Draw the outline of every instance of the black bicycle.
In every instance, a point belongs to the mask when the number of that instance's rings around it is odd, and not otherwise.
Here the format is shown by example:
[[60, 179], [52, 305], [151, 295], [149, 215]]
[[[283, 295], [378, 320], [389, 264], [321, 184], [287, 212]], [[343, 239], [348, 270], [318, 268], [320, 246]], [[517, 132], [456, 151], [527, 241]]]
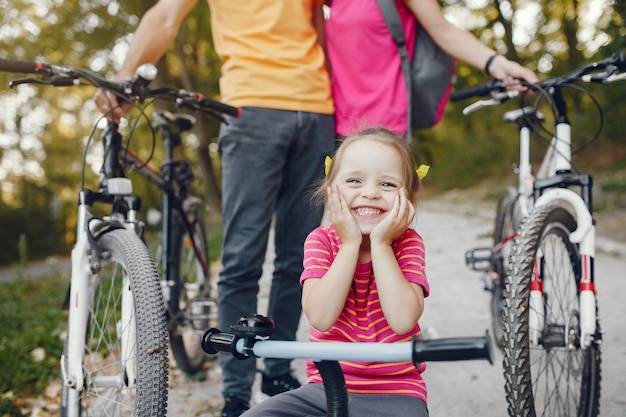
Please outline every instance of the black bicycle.
[[203, 352], [200, 344], [203, 331], [217, 319], [216, 297], [210, 282], [210, 262], [205, 223], [205, 205], [202, 200], [193, 195], [191, 188], [196, 178], [189, 160], [179, 158], [183, 150], [182, 134], [192, 129], [196, 119], [188, 114], [174, 114], [168, 111], [158, 110], [152, 114], [152, 125], [163, 142], [165, 154], [159, 170], [155, 170], [144, 160], [126, 147], [120, 150], [120, 158], [130, 168], [140, 174], [156, 186], [162, 194], [161, 218], [159, 231], [160, 241], [155, 251], [161, 278], [161, 283], [165, 301], [170, 345], [177, 367], [187, 374], [193, 374], [199, 371], [206, 356]]
[[[97, 191], [85, 187], [86, 155], [82, 162], [83, 170], [77, 202], [77, 240], [72, 252], [72, 263], [67, 305], [69, 309], [67, 335], [60, 363], [62, 382], [60, 415], [64, 417], [129, 415], [145, 417], [166, 416], [168, 368], [168, 329], [175, 357], [189, 370], [198, 365], [199, 359], [189, 345], [200, 351], [197, 339], [188, 345], [181, 329], [195, 327], [196, 321], [206, 323], [211, 317], [207, 296], [208, 258], [199, 205], [189, 194], [190, 169], [185, 163], [177, 162], [169, 155], [160, 173], [152, 172], [125, 146], [116, 123], [109, 120], [102, 133], [103, 157]], [[149, 88], [157, 69], [151, 65], [141, 66], [134, 77], [118, 82], [109, 81], [94, 73], [81, 68], [36, 62], [0, 59], [0, 71], [39, 75], [11, 81], [10, 86], [29, 83], [66, 87], [88, 85], [109, 90], [116, 94], [120, 103], [130, 103], [142, 109], [156, 99], [172, 101], [181, 108], [205, 112], [223, 121], [222, 112], [238, 116], [239, 110], [195, 93], [167, 87]], [[168, 221], [164, 224], [163, 277], [164, 284], [162, 290], [153, 258], [143, 240], [144, 224], [140, 219], [141, 199], [133, 193], [132, 181], [125, 175], [128, 169], [137, 169], [158, 184], [164, 190], [164, 214]], [[162, 112], [155, 114], [154, 128], [160, 132], [169, 151], [179, 145], [180, 133], [190, 127], [191, 119]], [[188, 248], [191, 255], [192, 273], [183, 272]], [[108, 207], [105, 215], [94, 215], [95, 205]], [[164, 292], [168, 297], [167, 309], [163, 300]]]

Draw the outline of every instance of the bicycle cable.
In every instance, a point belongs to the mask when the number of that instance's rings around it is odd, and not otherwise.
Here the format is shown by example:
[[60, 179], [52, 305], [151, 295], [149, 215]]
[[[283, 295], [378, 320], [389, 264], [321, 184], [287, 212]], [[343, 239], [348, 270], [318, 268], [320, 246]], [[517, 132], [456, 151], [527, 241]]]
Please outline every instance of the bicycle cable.
[[[529, 89], [539, 94], [532, 105], [533, 113], [537, 113], [540, 105], [543, 100], [547, 103], [554, 118], [558, 118], [558, 112], [555, 104], [548, 90], [557, 84], [561, 88], [570, 88], [588, 97], [592, 102], [598, 113], [599, 124], [594, 134], [588, 139], [583, 141], [582, 145], [572, 150], [570, 156], [576, 155], [598, 140], [604, 124], [604, 116], [600, 104], [590, 91], [576, 84], [568, 82], [549, 82], [547, 87], [543, 85], [528, 85]], [[549, 146], [554, 138], [559, 139], [556, 135], [556, 132], [549, 129], [536, 118], [531, 118], [525, 111], [524, 116], [525, 121], [544, 143]], [[523, 94], [520, 99], [522, 108], [526, 107], [527, 94]], [[573, 162], [571, 158], [568, 158], [574, 172], [580, 173], [579, 169]], [[566, 157], [561, 151], [556, 148], [554, 150], [562, 157]], [[557, 77], [560, 79], [566, 80], [568, 77]]]

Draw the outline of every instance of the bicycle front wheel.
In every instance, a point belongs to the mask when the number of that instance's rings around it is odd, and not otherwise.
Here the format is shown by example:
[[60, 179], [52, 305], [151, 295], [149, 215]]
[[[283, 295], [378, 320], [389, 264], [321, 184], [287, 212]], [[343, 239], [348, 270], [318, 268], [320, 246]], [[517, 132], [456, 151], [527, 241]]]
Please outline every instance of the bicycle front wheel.
[[169, 312], [170, 316], [169, 330], [170, 344], [177, 367], [185, 373], [190, 375], [199, 371], [207, 357], [201, 346], [203, 331], [209, 327], [209, 321], [216, 318], [216, 303], [210, 292], [208, 248], [205, 229], [199, 207], [191, 206], [184, 213], [185, 219], [180, 218], [172, 234], [172, 250], [168, 281], [174, 283], [170, 290]]
[[85, 329], [68, 328], [67, 341], [75, 335], [85, 333], [84, 355], [82, 365], [84, 382], [81, 391], [64, 386], [61, 395], [61, 416], [125, 416], [162, 417], [166, 415], [167, 399], [168, 364], [167, 335], [164, 303], [155, 266], [148, 249], [136, 235], [122, 228], [105, 233], [98, 238], [100, 270], [92, 278], [89, 314]]
[[[511, 266], [507, 277], [504, 296], [504, 334], [503, 365], [509, 416], [571, 416], [596, 417], [599, 412], [600, 378], [600, 355], [599, 340], [595, 340], [585, 349], [580, 339], [579, 312], [579, 285], [581, 277], [581, 268], [577, 245], [569, 240], [570, 233], [577, 227], [571, 214], [560, 207], [548, 206], [534, 209], [521, 226], [513, 248]], [[533, 274], [541, 285], [530, 287]]]

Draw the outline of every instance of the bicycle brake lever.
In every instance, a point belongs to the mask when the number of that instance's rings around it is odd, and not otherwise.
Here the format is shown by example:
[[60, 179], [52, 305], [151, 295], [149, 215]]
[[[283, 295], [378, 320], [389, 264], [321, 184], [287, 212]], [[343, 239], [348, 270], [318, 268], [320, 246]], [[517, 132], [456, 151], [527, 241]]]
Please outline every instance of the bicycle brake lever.
[[9, 87], [12, 88], [15, 86], [23, 84], [51, 84], [48, 82], [44, 81], [37, 78], [28, 77], [26, 78], [21, 78], [9, 81]]
[[468, 114], [477, 110], [481, 108], [499, 104], [500, 103], [493, 99], [489, 99], [487, 100], [480, 100], [471, 104], [466, 107], [462, 110], [463, 115], [468, 115]]
[[580, 77], [581, 81], [586, 82], [604, 84], [609, 82], [609, 78], [616, 75], [617, 70], [617, 66], [612, 65], [607, 67], [605, 71], [585, 74]]
[[614, 74], [608, 77], [604, 80], [604, 83], [609, 83], [626, 79], [626, 72], [622, 72], [624, 73]]
[[503, 103], [511, 98], [515, 97], [519, 95], [519, 90], [507, 90], [501, 92], [493, 93], [490, 99], [484, 100], [480, 100], [476, 102], [471, 104], [463, 109], [463, 115], [466, 115], [481, 108], [485, 107], [498, 105]]

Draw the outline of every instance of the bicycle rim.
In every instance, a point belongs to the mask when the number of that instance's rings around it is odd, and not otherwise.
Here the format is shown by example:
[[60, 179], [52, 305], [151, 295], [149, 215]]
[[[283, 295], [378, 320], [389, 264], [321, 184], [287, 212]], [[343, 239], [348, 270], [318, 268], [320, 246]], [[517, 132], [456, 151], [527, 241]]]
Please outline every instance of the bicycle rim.
[[199, 371], [207, 357], [201, 347], [202, 333], [209, 325], [210, 318], [216, 315], [216, 304], [209, 291], [209, 277], [202, 265], [208, 266], [208, 249], [205, 229], [197, 212], [187, 212], [193, 231], [193, 240], [187, 227], [181, 222], [177, 223], [178, 227], [173, 235], [175, 241], [173, 246], [174, 267], [172, 272], [176, 273], [176, 277], [170, 277], [171, 281], [176, 282], [177, 286], [171, 289], [169, 334], [170, 338], [170, 344], [177, 367], [187, 374], [193, 374]]
[[[600, 356], [599, 343], [593, 342], [588, 349], [582, 349], [580, 340], [578, 287], [581, 272], [577, 246], [570, 242], [569, 235], [576, 225], [571, 215], [565, 210], [555, 207], [542, 207], [532, 211], [521, 227], [513, 249], [511, 268], [506, 282], [505, 297], [503, 365], [509, 416], [596, 416], [599, 410], [600, 378]], [[530, 286], [531, 276], [534, 270], [540, 274], [543, 282], [543, 299], [539, 305], [543, 307], [543, 315], [532, 307]], [[537, 343], [532, 342], [529, 316], [540, 314], [544, 321], [539, 327]]]
[[[93, 295], [87, 325], [83, 364], [84, 382], [81, 392], [64, 387], [62, 394], [62, 416], [166, 416], [168, 368], [167, 336], [164, 304], [154, 264], [145, 245], [132, 233], [121, 229], [108, 232], [99, 239], [100, 258], [101, 268], [93, 282], [92, 291]], [[69, 328], [68, 338], [72, 337], [73, 329]], [[122, 314], [123, 303], [127, 310]]]

